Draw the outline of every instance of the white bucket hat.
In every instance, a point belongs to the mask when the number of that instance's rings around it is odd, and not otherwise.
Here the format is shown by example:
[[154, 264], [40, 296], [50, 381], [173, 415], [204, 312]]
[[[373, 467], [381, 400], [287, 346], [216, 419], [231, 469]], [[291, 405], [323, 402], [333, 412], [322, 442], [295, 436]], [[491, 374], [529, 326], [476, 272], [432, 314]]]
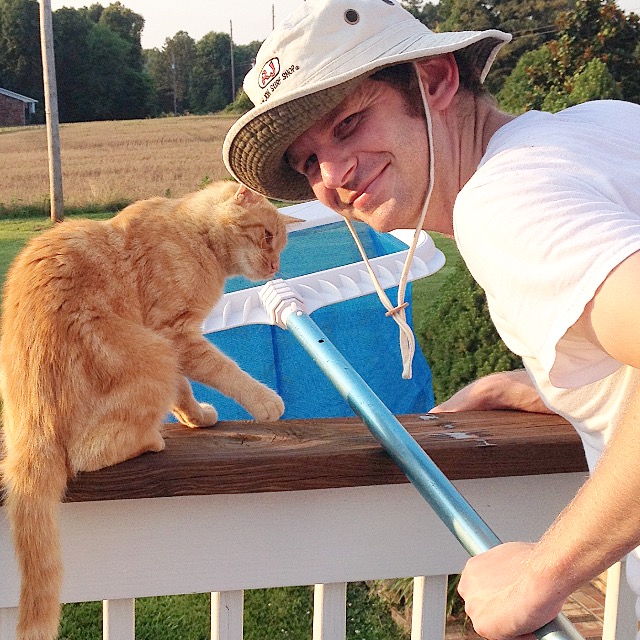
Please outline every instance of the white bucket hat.
[[223, 157], [228, 170], [237, 180], [267, 197], [292, 202], [308, 201], [315, 198], [306, 178], [289, 167], [283, 159], [287, 149], [300, 135], [335, 107], [365, 78], [383, 67], [468, 48], [466, 59], [475, 67], [483, 81], [500, 47], [512, 38], [509, 34], [497, 30], [436, 33], [430, 30], [401, 6], [398, 0], [307, 0], [276, 28], [263, 44], [257, 56], [255, 65], [244, 79], [244, 90], [256, 106], [237, 121], [227, 134], [223, 148]]

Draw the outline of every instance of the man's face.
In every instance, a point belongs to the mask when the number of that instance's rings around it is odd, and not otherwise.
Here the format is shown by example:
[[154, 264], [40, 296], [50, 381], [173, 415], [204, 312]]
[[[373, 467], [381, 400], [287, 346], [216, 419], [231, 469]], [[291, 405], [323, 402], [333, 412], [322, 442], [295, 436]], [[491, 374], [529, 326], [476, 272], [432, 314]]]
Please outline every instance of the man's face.
[[402, 94], [386, 83], [367, 79], [335, 109], [300, 136], [288, 149], [287, 158], [293, 169], [306, 176], [318, 200], [345, 217], [365, 222], [378, 231], [388, 231], [399, 228], [413, 228], [418, 221], [427, 191], [428, 181], [428, 140], [424, 117], [419, 118], [408, 115]]

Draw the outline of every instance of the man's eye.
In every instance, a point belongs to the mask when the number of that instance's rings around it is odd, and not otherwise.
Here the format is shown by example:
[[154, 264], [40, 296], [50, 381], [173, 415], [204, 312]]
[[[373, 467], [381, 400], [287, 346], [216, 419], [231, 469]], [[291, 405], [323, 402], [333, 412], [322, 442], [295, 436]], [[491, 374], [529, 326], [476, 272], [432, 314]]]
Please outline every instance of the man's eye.
[[350, 115], [345, 118], [337, 125], [336, 130], [336, 136], [340, 138], [345, 137], [352, 133], [356, 126], [358, 122], [358, 112]]
[[316, 154], [312, 154], [305, 162], [303, 166], [303, 173], [307, 176], [311, 174], [314, 170], [318, 163], [318, 159]]

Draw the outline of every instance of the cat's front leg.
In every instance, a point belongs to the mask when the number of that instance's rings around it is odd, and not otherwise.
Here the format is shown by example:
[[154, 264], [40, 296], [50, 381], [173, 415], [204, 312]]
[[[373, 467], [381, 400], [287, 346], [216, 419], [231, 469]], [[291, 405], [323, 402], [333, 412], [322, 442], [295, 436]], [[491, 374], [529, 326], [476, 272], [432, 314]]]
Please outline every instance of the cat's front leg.
[[258, 421], [274, 421], [280, 418], [284, 412], [284, 402], [278, 394], [266, 385], [256, 380], [244, 371], [234, 362], [221, 355], [225, 361], [220, 370], [220, 375], [217, 379], [216, 384], [211, 384], [224, 394], [234, 399], [241, 405]]
[[241, 372], [247, 376], [247, 380], [252, 382], [247, 388], [247, 393], [243, 399], [236, 398], [254, 417], [257, 421], [274, 421], [280, 418], [284, 412], [285, 407], [283, 401], [279, 395], [267, 386], [257, 381], [244, 372]]
[[215, 425], [218, 420], [218, 414], [215, 408], [211, 405], [207, 403], [199, 403], [194, 396], [189, 381], [184, 376], [180, 376], [178, 383], [178, 396], [176, 404], [172, 409], [173, 415], [177, 418], [180, 423], [192, 428], [206, 427]]
[[221, 352], [200, 335], [192, 335], [188, 337], [183, 334], [179, 338], [180, 343], [179, 348], [182, 372], [188, 377], [218, 390], [225, 395], [234, 399], [241, 405], [258, 421], [274, 421], [281, 417], [284, 411], [284, 404], [279, 395], [267, 386], [256, 380], [241, 369], [236, 363]]

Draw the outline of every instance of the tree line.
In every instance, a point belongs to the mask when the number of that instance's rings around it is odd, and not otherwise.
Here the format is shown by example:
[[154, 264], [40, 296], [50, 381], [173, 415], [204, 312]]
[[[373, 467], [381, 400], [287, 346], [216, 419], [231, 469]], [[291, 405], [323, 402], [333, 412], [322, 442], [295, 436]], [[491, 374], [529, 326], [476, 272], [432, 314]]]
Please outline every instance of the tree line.
[[513, 40], [500, 51], [487, 79], [487, 87], [497, 98], [500, 107], [511, 113], [518, 114], [531, 109], [540, 109], [554, 112], [571, 105], [594, 99], [611, 98], [640, 103], [640, 18], [636, 13], [626, 14], [611, 0], [497, 0], [482, 2], [471, 0], [441, 0], [436, 4], [419, 0], [404, 0], [403, 5], [416, 17], [436, 31], [500, 29], [513, 34]]
[[[64, 7], [52, 13], [60, 121], [67, 122], [154, 117], [170, 113], [208, 113], [218, 111], [234, 101], [233, 86], [240, 87], [261, 42], [233, 46], [235, 78], [231, 79], [231, 40], [229, 34], [210, 32], [197, 42], [182, 30], [167, 40], [161, 49], [144, 50], [140, 42], [145, 19], [118, 1], [104, 7], [98, 3], [78, 9]], [[39, 118], [42, 122], [43, 86], [40, 48], [39, 9], [37, 0], [0, 0], [0, 87], [40, 100]]]
[[[261, 43], [235, 45], [227, 33], [210, 32], [197, 41], [182, 30], [166, 40], [161, 48], [143, 50], [140, 41], [145, 19], [117, 1], [105, 7], [97, 3], [80, 9], [63, 8], [53, 12], [54, 39], [60, 120], [66, 122], [153, 117], [169, 114], [218, 112], [232, 104], [249, 107], [241, 90], [234, 95], [234, 87], [240, 88]], [[513, 41], [500, 52], [486, 83], [502, 107], [516, 114], [531, 108], [554, 110], [588, 99], [610, 97], [640, 102], [640, 26], [637, 14], [626, 15], [611, 0], [441, 0], [437, 3], [420, 0], [403, 0], [404, 7], [435, 31], [499, 28], [515, 35]], [[38, 0], [0, 0], [0, 86], [40, 100], [39, 118], [42, 122], [43, 89], [40, 47]], [[231, 53], [233, 49], [233, 79]]]

